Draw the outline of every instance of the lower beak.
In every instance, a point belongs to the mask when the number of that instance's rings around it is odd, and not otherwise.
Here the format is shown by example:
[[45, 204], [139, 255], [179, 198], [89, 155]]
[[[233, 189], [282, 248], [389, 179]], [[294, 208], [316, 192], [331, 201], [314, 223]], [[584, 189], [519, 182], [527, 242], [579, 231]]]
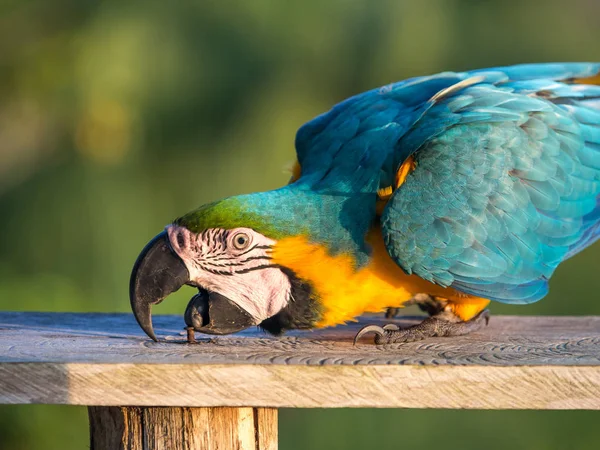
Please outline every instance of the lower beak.
[[226, 297], [216, 292], [209, 292], [200, 288], [199, 293], [194, 296], [189, 303], [186, 309], [184, 317], [186, 325], [193, 328], [197, 331], [208, 334], [214, 334], [221, 335], [234, 333], [240, 331], [256, 324], [256, 320], [248, 313]]

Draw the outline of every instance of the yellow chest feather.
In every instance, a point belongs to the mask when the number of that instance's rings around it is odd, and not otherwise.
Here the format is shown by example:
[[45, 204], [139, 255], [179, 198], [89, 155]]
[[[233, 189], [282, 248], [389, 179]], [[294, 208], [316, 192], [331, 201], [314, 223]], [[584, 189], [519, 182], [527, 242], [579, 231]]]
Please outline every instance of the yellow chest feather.
[[371, 261], [368, 265], [357, 270], [353, 258], [345, 254], [331, 256], [322, 245], [309, 242], [305, 237], [301, 236], [282, 239], [275, 246], [272, 255], [274, 262], [292, 270], [301, 278], [311, 283], [323, 308], [323, 316], [317, 327], [333, 326], [352, 320], [363, 313], [384, 311], [388, 307], [400, 307], [417, 293], [426, 293], [451, 299], [462, 297], [453, 289], [440, 287], [413, 275], [406, 275], [389, 257], [383, 243], [379, 229], [373, 229], [367, 240], [371, 244], [373, 252]]

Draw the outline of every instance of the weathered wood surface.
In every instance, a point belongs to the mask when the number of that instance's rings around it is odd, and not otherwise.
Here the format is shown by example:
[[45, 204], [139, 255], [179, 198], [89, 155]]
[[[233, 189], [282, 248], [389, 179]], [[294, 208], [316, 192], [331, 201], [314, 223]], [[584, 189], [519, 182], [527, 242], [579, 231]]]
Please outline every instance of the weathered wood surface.
[[245, 450], [277, 450], [277, 410], [269, 408], [229, 408], [119, 407], [93, 406], [88, 408], [90, 424], [90, 450], [97, 450], [220, 450], [228, 449]]
[[[480, 332], [460, 338], [434, 338], [419, 342], [377, 348], [367, 338], [354, 348], [351, 339], [364, 323], [384, 323], [383, 317], [370, 317], [357, 324], [312, 332], [295, 332], [277, 339], [254, 329], [226, 337], [198, 337], [198, 344], [186, 344], [181, 316], [158, 316], [153, 320], [161, 342], [155, 344], [143, 334], [130, 314], [112, 314], [0, 313], [0, 403], [59, 403], [63, 404], [204, 407], [222, 406], [303, 407], [384, 407], [600, 409], [600, 317], [492, 317], [489, 326]], [[416, 322], [415, 318], [395, 320], [401, 326]]]

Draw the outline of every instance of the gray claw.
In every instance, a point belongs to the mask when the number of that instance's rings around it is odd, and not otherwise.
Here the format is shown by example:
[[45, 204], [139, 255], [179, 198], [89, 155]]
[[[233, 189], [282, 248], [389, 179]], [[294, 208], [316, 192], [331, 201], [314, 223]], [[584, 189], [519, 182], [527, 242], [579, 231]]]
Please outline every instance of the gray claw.
[[400, 329], [397, 325], [390, 323], [391, 324], [386, 324], [383, 328], [383, 330], [388, 331], [397, 331]]
[[483, 314], [485, 319], [485, 323], [487, 327], [489, 325], [490, 317], [489, 310], [485, 309], [481, 314]]
[[367, 334], [372, 332], [379, 336], [383, 336], [385, 335], [385, 331], [382, 327], [375, 325], [369, 325], [364, 327], [357, 333], [357, 334], [354, 339], [353, 345], [355, 346], [360, 338]]

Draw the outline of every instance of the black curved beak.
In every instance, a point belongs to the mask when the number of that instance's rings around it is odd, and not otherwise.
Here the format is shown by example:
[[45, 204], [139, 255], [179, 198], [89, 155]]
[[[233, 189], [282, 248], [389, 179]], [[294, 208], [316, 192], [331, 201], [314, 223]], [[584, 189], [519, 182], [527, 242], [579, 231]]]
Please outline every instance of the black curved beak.
[[[137, 321], [144, 332], [154, 341], [158, 340], [153, 330], [151, 314], [152, 306], [160, 303], [169, 295], [183, 286], [191, 283], [189, 272], [181, 258], [172, 250], [167, 233], [163, 231], [150, 241], [141, 252], [136, 261], [133, 268], [130, 281], [130, 301], [132, 310]], [[192, 298], [187, 307], [184, 318], [187, 325], [202, 333], [211, 334], [228, 334], [236, 332], [256, 324], [255, 319], [248, 313], [226, 297], [216, 292], [209, 292], [199, 287], [199, 293]]]
[[130, 300], [133, 313], [142, 330], [154, 341], [158, 341], [153, 330], [151, 315], [151, 306], [161, 302], [170, 294], [176, 291], [189, 281], [189, 273], [183, 261], [175, 254], [170, 245], [167, 233], [163, 231], [150, 241], [141, 252], [134, 265], [130, 280]]

